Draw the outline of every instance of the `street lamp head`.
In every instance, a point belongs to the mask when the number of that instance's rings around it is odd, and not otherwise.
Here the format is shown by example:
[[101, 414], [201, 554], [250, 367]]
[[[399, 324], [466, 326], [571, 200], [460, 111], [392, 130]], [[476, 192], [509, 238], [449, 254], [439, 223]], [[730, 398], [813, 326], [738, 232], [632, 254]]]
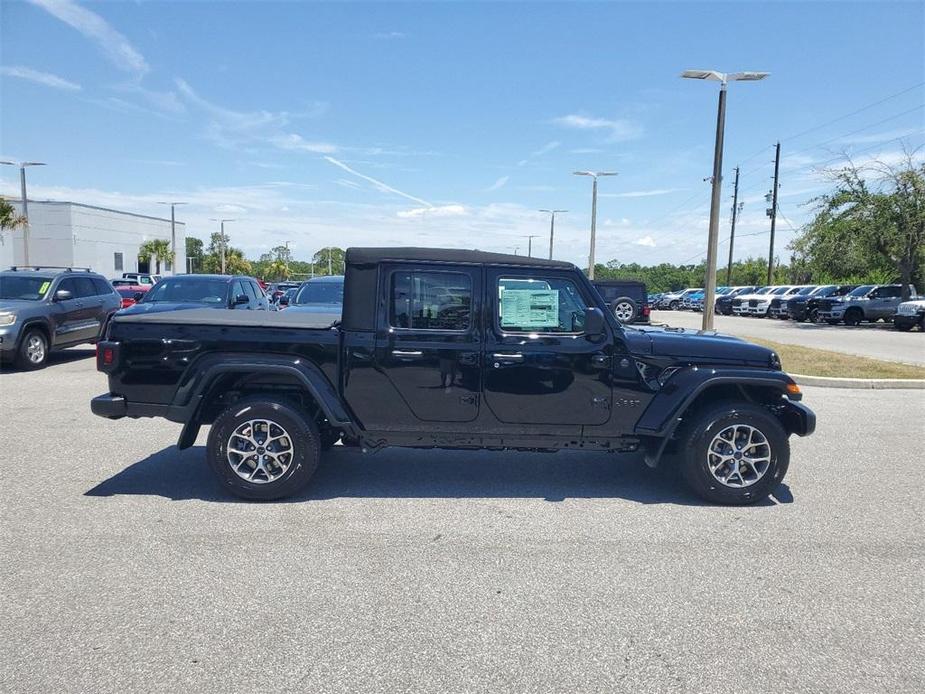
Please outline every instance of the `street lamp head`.
[[723, 73], [711, 70], [685, 70], [680, 75], [682, 78], [718, 81], [725, 84], [730, 81], [757, 81], [765, 78], [771, 73], [750, 71], [731, 73]]
[[0, 160], [0, 164], [7, 165], [16, 166], [21, 168], [29, 166], [43, 166], [47, 164], [41, 162], [18, 162], [7, 160]]
[[740, 72], [727, 75], [727, 81], [758, 81], [764, 79], [769, 76], [770, 73], [766, 72], [756, 72], [751, 71], [747, 72]]
[[43, 166], [47, 165], [43, 162], [23, 162], [19, 165], [22, 167], [33, 166]]
[[589, 171], [575, 171], [574, 170], [573, 175], [584, 176], [594, 176], [594, 173]]
[[614, 176], [618, 175], [617, 172], [601, 171], [597, 172], [593, 171], [576, 171], [572, 174], [582, 176], [588, 176], [596, 178], [602, 176]]
[[158, 201], [157, 204], [168, 205], [173, 205], [171, 206], [190, 204], [186, 202], [172, 201]]

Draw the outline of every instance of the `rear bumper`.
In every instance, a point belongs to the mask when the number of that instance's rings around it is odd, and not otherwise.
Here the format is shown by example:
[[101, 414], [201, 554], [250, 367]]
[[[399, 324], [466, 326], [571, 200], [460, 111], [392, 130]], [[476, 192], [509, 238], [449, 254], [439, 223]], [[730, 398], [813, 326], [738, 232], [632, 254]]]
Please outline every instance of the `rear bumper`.
[[92, 414], [110, 419], [117, 419], [128, 416], [133, 418], [144, 417], [164, 417], [176, 421], [187, 421], [183, 418], [171, 417], [172, 412], [169, 405], [153, 403], [128, 403], [123, 396], [109, 393], [94, 397], [90, 403]]
[[925, 316], [921, 315], [915, 315], [895, 314], [892, 319], [894, 325], [905, 327], [913, 327], [918, 324], [925, 326]]

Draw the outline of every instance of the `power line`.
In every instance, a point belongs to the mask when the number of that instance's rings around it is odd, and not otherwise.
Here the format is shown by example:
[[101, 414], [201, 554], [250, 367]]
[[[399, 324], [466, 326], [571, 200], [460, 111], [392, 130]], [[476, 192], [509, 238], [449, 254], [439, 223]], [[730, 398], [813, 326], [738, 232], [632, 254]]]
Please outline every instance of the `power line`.
[[868, 129], [898, 118], [923, 108], [925, 104], [920, 104], [910, 109], [904, 111], [844, 134], [805, 148], [793, 152], [788, 156], [793, 156], [815, 149], [820, 148], [831, 143], [851, 136]]
[[842, 115], [796, 134], [785, 137], [780, 141], [787, 141], [792, 140], [825, 127], [831, 124], [845, 119], [863, 112], [880, 104], [909, 92], [925, 85], [925, 81], [923, 81], [858, 109], [847, 114]]

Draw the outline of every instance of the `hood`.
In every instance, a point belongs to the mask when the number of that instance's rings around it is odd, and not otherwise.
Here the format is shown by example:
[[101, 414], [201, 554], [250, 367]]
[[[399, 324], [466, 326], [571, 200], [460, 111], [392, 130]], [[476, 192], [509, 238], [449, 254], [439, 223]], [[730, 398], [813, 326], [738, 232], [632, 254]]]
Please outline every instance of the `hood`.
[[132, 315], [149, 314], [170, 311], [208, 308], [219, 309], [227, 308], [222, 304], [213, 305], [193, 302], [154, 302], [150, 303], [140, 302], [119, 311], [120, 315]]
[[711, 331], [706, 332], [697, 330], [639, 326], [632, 330], [624, 331], [632, 352], [675, 358], [679, 361], [696, 364], [729, 364], [755, 366], [769, 368], [777, 361], [775, 353], [770, 349], [750, 343], [736, 337]]
[[0, 299], [0, 312], [8, 313], [33, 308], [40, 307], [44, 305], [42, 301], [36, 300], [36, 301], [13, 299]]

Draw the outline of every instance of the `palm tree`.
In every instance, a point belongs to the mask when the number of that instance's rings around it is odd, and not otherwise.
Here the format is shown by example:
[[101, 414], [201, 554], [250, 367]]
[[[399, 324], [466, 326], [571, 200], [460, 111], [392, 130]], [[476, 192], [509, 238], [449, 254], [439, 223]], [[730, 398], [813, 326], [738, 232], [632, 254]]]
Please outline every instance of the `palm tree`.
[[139, 247], [138, 257], [142, 260], [149, 261], [153, 255], [156, 262], [156, 268], [155, 273], [160, 274], [162, 260], [168, 261], [172, 267], [174, 260], [174, 254], [170, 248], [170, 244], [167, 240], [161, 239], [153, 239], [146, 242]]
[[268, 279], [286, 279], [289, 277], [290, 273], [288, 265], [283, 260], [275, 260], [267, 266], [266, 275]]

